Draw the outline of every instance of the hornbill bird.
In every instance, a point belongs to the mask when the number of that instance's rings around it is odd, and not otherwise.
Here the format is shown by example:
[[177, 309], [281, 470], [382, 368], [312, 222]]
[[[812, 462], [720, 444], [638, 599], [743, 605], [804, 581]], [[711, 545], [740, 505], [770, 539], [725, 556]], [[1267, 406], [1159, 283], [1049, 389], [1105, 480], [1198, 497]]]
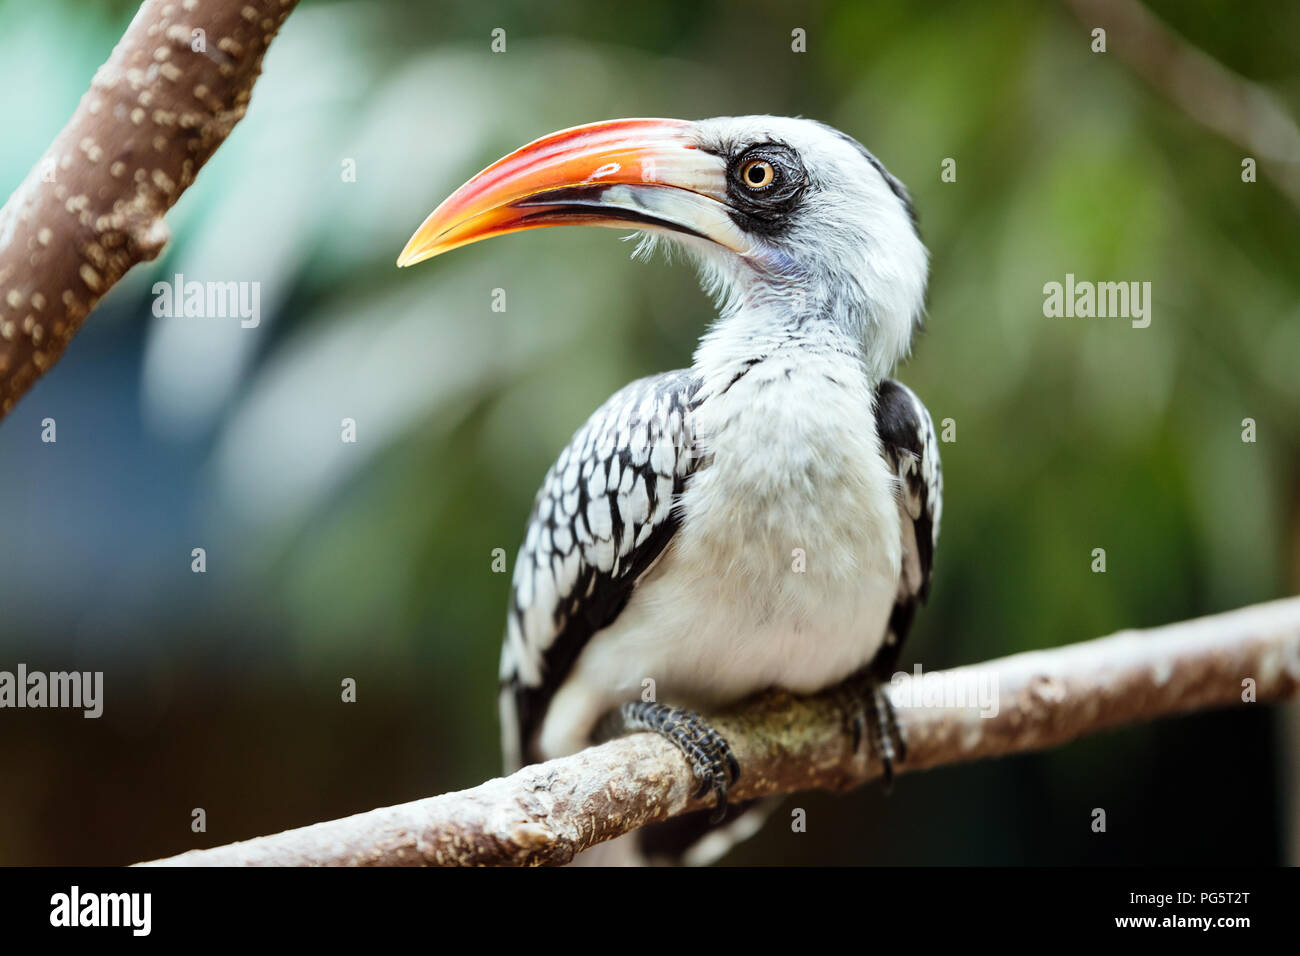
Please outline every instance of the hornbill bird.
[[757, 806], [726, 804], [727, 789], [741, 771], [724, 739], [698, 714], [771, 687], [806, 695], [841, 683], [855, 740], [867, 736], [889, 773], [906, 751], [882, 684], [889, 677], [919, 602], [927, 598], [941, 509], [940, 464], [930, 415], [911, 390], [887, 376], [907, 352], [924, 308], [928, 261], [906, 188], [856, 139], [813, 120], [751, 115], [704, 120], [626, 119], [581, 126], [545, 136], [497, 161], [454, 192], [419, 227], [397, 260], [402, 267], [488, 237], [544, 226], [579, 224], [639, 229], [650, 244], [669, 237], [692, 255], [720, 315], [699, 342], [690, 367], [643, 378], [618, 391], [579, 429], [543, 480], [517, 560], [501, 663], [501, 712], [507, 769], [575, 752], [613, 729], [658, 731], [680, 748], [717, 807], [634, 833], [638, 852], [700, 862], [756, 829]]

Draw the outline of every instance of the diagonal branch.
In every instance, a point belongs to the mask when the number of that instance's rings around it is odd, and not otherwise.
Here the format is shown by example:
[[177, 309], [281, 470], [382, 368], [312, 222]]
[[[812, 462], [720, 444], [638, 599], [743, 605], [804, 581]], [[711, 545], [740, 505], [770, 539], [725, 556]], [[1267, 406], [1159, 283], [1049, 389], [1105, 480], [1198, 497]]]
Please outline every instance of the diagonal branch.
[[1065, 0], [1083, 26], [1105, 28], [1116, 55], [1153, 88], [1186, 115], [1259, 160], [1260, 167], [1296, 206], [1300, 207], [1300, 129], [1278, 96], [1266, 87], [1232, 71], [1176, 33], [1137, 0]]
[[[896, 678], [891, 690], [908, 747], [907, 771], [1057, 746], [1092, 733], [1163, 717], [1235, 704], [1283, 700], [1300, 690], [1300, 598], [1291, 598], [1189, 621], [1001, 659], [924, 676]], [[691, 798], [694, 783], [687, 763], [668, 742], [641, 732], [471, 788], [218, 848], [193, 851], [148, 865], [533, 865], [566, 863], [583, 850], [646, 824], [708, 805]], [[869, 781], [881, 772], [876, 759], [854, 752], [833, 692], [801, 699], [774, 692], [710, 721], [727, 737], [744, 771], [731, 793], [736, 800], [812, 789], [846, 790]], [[990, 716], [950, 695], [947, 706], [934, 706], [926, 695], [995, 689], [996, 694], [979, 702]]]
[[87, 315], [133, 265], [156, 258], [170, 237], [163, 218], [245, 113], [266, 49], [298, 0], [145, 0], [107, 62], [98, 70], [70, 121], [0, 211], [0, 419], [59, 358]]

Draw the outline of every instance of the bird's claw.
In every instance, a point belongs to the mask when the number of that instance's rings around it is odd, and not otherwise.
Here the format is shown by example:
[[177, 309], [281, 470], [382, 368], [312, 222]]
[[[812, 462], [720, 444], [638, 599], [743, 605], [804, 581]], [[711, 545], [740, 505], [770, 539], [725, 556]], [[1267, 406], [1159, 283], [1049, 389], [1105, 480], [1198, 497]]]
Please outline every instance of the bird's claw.
[[699, 786], [693, 796], [698, 799], [713, 791], [715, 797], [715, 807], [709, 821], [718, 824], [726, 815], [728, 790], [740, 776], [739, 765], [726, 740], [694, 711], [652, 702], [638, 701], [624, 704], [619, 711], [625, 731], [644, 730], [658, 733], [679, 749], [690, 764]]
[[864, 736], [868, 739], [870, 749], [878, 755], [882, 765], [886, 793], [892, 790], [895, 764], [906, 761], [906, 743], [896, 717], [895, 710], [883, 683], [873, 678], [866, 681], [850, 681], [840, 691], [841, 707], [846, 725], [852, 735], [852, 750], [857, 753]]

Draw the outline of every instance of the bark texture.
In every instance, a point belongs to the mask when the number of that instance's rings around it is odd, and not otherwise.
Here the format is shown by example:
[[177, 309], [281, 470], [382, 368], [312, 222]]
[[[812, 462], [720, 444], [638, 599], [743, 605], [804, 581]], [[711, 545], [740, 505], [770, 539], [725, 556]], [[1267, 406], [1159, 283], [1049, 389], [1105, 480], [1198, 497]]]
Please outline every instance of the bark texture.
[[134, 264], [156, 258], [170, 237], [163, 218], [245, 113], [264, 53], [297, 0], [145, 0], [107, 62], [98, 70], [72, 118], [0, 212], [0, 419], [56, 361], [99, 300]]
[[[890, 688], [909, 750], [904, 772], [1061, 745], [1082, 736], [1171, 715], [1231, 705], [1256, 706], [1294, 696], [1300, 688], [1300, 597], [1203, 618], [1000, 659], [923, 676], [897, 679]], [[640, 732], [472, 788], [213, 849], [193, 851], [148, 865], [539, 865], [567, 863], [581, 851], [646, 824], [708, 805], [691, 797], [695, 784], [686, 761], [663, 738]], [[881, 773], [875, 756], [854, 750], [834, 691], [806, 699], [771, 692], [710, 720], [731, 744], [743, 771], [731, 794], [736, 800], [813, 789], [841, 790], [859, 786]], [[996, 709], [931, 701], [926, 694], [996, 687]]]

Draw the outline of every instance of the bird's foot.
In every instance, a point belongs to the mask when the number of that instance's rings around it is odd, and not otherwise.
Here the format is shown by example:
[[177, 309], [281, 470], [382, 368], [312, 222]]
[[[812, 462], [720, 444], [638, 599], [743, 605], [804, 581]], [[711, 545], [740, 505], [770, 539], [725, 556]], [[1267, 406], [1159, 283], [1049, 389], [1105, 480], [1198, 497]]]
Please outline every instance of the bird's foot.
[[892, 790], [895, 764], [906, 761], [906, 744], [885, 684], [877, 679], [869, 677], [851, 680], [842, 686], [839, 695], [845, 722], [852, 735], [853, 751], [857, 752], [864, 736], [868, 739], [870, 747], [880, 757], [887, 794]]
[[624, 704], [618, 712], [624, 731], [652, 731], [664, 737], [680, 750], [690, 764], [700, 785], [694, 796], [699, 798], [712, 791], [717, 799], [710, 818], [711, 823], [720, 823], [726, 814], [728, 789], [740, 776], [739, 765], [725, 739], [694, 711], [652, 702], [637, 701]]

